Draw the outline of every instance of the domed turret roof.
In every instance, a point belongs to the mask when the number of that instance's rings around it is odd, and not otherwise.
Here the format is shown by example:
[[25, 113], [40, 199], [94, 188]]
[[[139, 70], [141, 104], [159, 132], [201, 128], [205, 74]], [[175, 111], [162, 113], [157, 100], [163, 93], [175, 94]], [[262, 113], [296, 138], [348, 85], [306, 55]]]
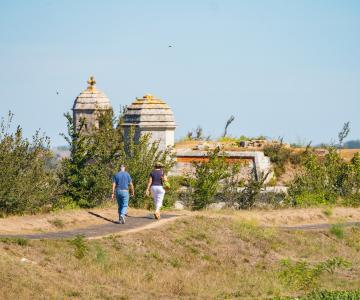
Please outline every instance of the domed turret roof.
[[149, 127], [170, 128], [175, 129], [176, 126], [173, 113], [171, 109], [165, 102], [160, 99], [155, 98], [153, 95], [147, 94], [141, 98], [137, 98], [131, 105], [127, 107], [127, 110], [124, 116], [123, 126], [136, 125], [142, 127]]
[[111, 108], [111, 105], [109, 100], [107, 96], [102, 92], [98, 90], [97, 90], [95, 86], [96, 82], [93, 76], [91, 76], [87, 82], [89, 84], [87, 88], [82, 92], [79, 95], [74, 101], [73, 110], [106, 110]]

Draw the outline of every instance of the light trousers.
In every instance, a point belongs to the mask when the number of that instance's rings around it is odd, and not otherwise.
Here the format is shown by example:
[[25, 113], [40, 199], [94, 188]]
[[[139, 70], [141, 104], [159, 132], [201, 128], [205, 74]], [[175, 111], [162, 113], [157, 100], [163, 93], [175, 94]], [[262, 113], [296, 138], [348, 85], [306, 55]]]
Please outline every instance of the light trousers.
[[165, 193], [165, 191], [163, 187], [161, 186], [152, 186], [151, 189], [152, 196], [154, 201], [155, 211], [158, 212], [159, 212], [162, 206]]

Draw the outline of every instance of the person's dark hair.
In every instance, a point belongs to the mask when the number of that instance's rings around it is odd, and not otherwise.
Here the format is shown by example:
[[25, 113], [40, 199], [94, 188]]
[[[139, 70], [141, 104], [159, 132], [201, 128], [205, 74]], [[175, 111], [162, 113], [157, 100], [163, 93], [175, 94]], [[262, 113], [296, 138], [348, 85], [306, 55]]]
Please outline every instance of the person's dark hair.
[[156, 162], [154, 166], [156, 168], [163, 168], [163, 164], [160, 162]]

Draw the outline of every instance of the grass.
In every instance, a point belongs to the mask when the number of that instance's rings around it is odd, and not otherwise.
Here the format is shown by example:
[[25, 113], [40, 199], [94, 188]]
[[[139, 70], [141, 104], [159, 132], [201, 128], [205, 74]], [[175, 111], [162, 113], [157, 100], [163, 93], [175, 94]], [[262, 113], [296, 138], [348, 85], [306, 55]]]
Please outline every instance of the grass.
[[343, 239], [344, 237], [344, 229], [342, 224], [334, 224], [332, 225], [331, 225], [330, 229], [330, 233], [339, 239]]
[[[282, 231], [261, 227], [253, 222], [244, 222], [238, 218], [226, 218], [217, 214], [206, 216], [192, 216], [161, 227], [123, 236], [116, 236], [95, 240], [85, 240], [81, 235], [69, 241], [63, 240], [53, 240], [33, 241], [25, 245], [6, 240], [0, 240], [0, 299], [32, 299], [41, 297], [45, 299], [228, 299], [240, 298], [255, 299], [302, 295], [306, 293], [298, 287], [288, 286], [280, 279], [281, 261], [290, 258], [294, 262], [303, 261], [310, 270], [316, 266], [330, 262], [337, 256], [351, 263], [351, 268], [334, 269], [333, 272], [322, 272], [316, 281], [316, 288], [323, 290], [351, 290], [360, 286], [360, 240], [358, 228], [342, 228], [345, 236], [341, 239], [329, 238], [327, 231]], [[24, 257], [36, 263], [26, 264], [18, 262]]]
[[333, 212], [331, 208], [330, 207], [326, 207], [322, 212], [325, 216], [330, 217], [332, 216]]
[[65, 225], [63, 220], [62, 220], [58, 218], [52, 220], [48, 220], [49, 223], [57, 228], [61, 229], [64, 228]]

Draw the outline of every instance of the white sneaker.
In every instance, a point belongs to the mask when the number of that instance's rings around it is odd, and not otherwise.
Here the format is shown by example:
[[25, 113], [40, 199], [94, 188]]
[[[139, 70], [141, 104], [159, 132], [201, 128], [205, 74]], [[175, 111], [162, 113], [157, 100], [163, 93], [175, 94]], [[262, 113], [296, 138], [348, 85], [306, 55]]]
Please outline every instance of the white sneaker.
[[119, 219], [119, 223], [121, 224], [125, 224], [125, 216], [123, 216], [121, 215]]

